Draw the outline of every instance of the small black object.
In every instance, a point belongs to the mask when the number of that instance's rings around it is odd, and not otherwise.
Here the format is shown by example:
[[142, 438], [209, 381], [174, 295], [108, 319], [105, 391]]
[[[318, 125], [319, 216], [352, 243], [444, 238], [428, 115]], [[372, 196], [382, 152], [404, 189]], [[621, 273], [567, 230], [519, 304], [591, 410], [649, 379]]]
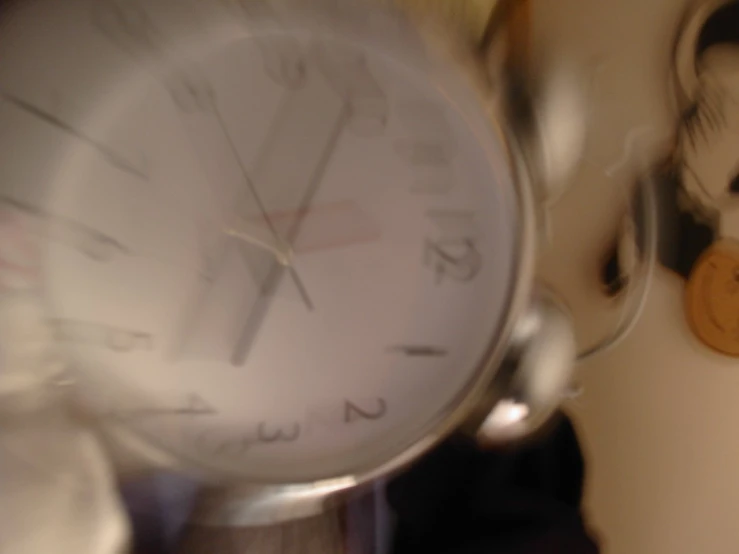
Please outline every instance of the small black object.
[[595, 554], [600, 550], [584, 523], [580, 506], [583, 493], [584, 463], [575, 431], [570, 421], [563, 416], [549, 434], [540, 437], [537, 441], [502, 450], [490, 451], [481, 450], [473, 442], [460, 437], [454, 437], [419, 461], [409, 470], [392, 481], [388, 486], [387, 498], [397, 517], [397, 524], [392, 554], [424, 553], [429, 554]]
[[732, 178], [732, 179], [729, 184], [728, 190], [733, 194], [739, 194], [739, 173]]

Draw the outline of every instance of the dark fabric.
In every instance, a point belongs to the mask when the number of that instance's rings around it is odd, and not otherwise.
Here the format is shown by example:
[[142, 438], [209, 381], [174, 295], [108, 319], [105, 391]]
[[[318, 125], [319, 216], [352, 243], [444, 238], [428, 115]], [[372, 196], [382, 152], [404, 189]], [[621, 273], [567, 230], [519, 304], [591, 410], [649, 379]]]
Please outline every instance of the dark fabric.
[[718, 9], [709, 17], [700, 33], [696, 50], [698, 56], [707, 50], [711, 46], [722, 43], [730, 43], [739, 44], [739, 1], [728, 2]]
[[550, 433], [536, 441], [512, 449], [484, 452], [465, 439], [454, 438], [432, 452], [389, 484], [387, 493], [389, 502], [398, 519], [392, 554], [426, 553], [436, 554], [597, 554], [598, 548], [583, 524], [580, 507], [582, 497], [584, 464], [576, 435], [571, 422], [564, 415]]
[[659, 210], [659, 261], [665, 267], [672, 270], [685, 279], [689, 278], [691, 272], [700, 255], [717, 239], [718, 219], [716, 215], [710, 216], [705, 209], [701, 214], [698, 206], [692, 204], [686, 196], [681, 203], [682, 187], [676, 171], [670, 171], [658, 178], [656, 188]]
[[[657, 204], [658, 246], [658, 259], [661, 264], [687, 281], [699, 257], [718, 239], [719, 213], [699, 205], [685, 194], [679, 176], [679, 167], [669, 167], [656, 174], [652, 185]], [[621, 237], [617, 236], [609, 249], [601, 270], [601, 282], [606, 293], [613, 297], [619, 294], [629, 283], [629, 275], [624, 267], [625, 261], [620, 259], [618, 246]], [[642, 212], [641, 216], [636, 212], [635, 217], [637, 236], [637, 246], [641, 256], [644, 251], [644, 236], [643, 223], [646, 217], [651, 217], [635, 202], [636, 209]]]

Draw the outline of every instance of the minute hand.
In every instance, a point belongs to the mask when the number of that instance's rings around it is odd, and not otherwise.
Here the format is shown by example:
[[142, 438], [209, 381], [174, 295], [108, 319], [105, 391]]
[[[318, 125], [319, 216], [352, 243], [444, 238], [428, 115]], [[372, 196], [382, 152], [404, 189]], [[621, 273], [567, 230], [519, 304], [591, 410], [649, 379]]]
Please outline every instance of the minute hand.
[[[292, 247], [299, 234], [309, 207], [321, 185], [338, 141], [348, 120], [349, 109], [335, 94], [319, 81], [314, 81], [301, 90], [289, 93], [273, 132], [265, 144], [266, 152], [261, 158], [255, 181], [265, 205], [296, 214], [282, 237], [288, 246]], [[260, 327], [269, 309], [273, 297], [288, 268], [276, 260], [271, 265], [263, 282], [261, 293], [248, 311], [248, 315], [235, 346], [231, 360], [233, 365], [241, 365], [246, 361]], [[302, 191], [295, 186], [307, 179], [307, 185]], [[296, 120], [302, 122], [302, 129], [295, 129]], [[285, 133], [288, 128], [298, 132]]]

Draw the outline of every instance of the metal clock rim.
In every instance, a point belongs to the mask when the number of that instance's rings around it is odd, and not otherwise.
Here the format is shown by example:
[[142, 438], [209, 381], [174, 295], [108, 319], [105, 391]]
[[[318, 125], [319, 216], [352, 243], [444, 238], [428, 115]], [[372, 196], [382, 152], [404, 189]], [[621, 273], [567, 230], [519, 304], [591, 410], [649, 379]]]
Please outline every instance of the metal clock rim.
[[[311, 515], [346, 492], [398, 471], [431, 449], [454, 431], [467, 422], [473, 410], [485, 402], [485, 393], [496, 387], [496, 376], [509, 347], [510, 338], [518, 321], [530, 304], [534, 286], [536, 235], [537, 230], [532, 187], [532, 177], [521, 148], [515, 141], [515, 136], [499, 105], [490, 106], [493, 112], [489, 124], [505, 151], [514, 186], [519, 219], [515, 263], [510, 283], [511, 290], [507, 304], [506, 314], [490, 344], [487, 354], [467, 386], [438, 414], [428, 430], [409, 446], [382, 464], [350, 474], [310, 482], [286, 483], [254, 479], [208, 468], [205, 464], [189, 461], [143, 437], [140, 433], [126, 427], [108, 422], [103, 432], [116, 442], [134, 450], [137, 454], [167, 470], [188, 472], [202, 478], [205, 483], [213, 486], [234, 498], [236, 506], [248, 504], [243, 511], [249, 514], [244, 519], [251, 524], [268, 524], [292, 518]], [[206, 501], [202, 511], [196, 512], [194, 520], [211, 525], [235, 525], [235, 520], [245, 517], [227, 501], [215, 507]], [[221, 473], [221, 478], [214, 478], [216, 473]]]
[[[533, 291], [537, 226], [533, 192], [534, 176], [522, 144], [517, 143], [516, 122], [508, 120], [502, 90], [493, 94], [483, 93], [479, 88], [486, 80], [484, 64], [468, 55], [469, 64], [462, 64], [468, 71], [470, 89], [478, 87], [480, 105], [487, 110], [488, 120], [484, 122], [504, 161], [511, 183], [511, 204], [517, 215], [516, 241], [504, 315], [498, 324], [496, 332], [491, 335], [486, 354], [465, 387], [440, 410], [424, 431], [406, 447], [384, 462], [357, 471], [353, 474], [313, 482], [293, 483], [260, 482], [250, 478], [251, 490], [261, 489], [263, 496], [271, 496], [275, 502], [265, 506], [260, 517], [254, 517], [265, 523], [298, 516], [301, 509], [307, 510], [306, 515], [347, 490], [367, 483], [400, 469], [434, 446], [467, 421], [472, 411], [485, 402], [490, 402], [486, 393], [498, 385], [495, 378], [508, 349], [509, 340], [518, 321], [530, 304]], [[191, 461], [150, 439], [124, 423], [106, 420], [97, 423], [97, 428], [113, 448], [123, 446], [125, 451], [146, 462], [146, 468], [188, 472], [215, 486], [227, 485], [236, 493], [239, 481], [225, 471], [209, 468], [206, 464]], [[249, 477], [241, 475], [241, 483]]]

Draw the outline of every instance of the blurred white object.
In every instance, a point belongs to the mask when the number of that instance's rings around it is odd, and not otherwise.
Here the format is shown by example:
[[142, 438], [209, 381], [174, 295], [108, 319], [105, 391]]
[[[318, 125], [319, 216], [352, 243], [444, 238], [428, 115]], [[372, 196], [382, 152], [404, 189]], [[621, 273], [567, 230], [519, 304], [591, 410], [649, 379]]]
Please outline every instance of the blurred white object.
[[0, 422], [0, 517], [3, 526], [0, 535], [0, 553], [5, 554], [121, 554], [127, 551], [129, 525], [118, 497], [115, 478], [107, 456], [93, 433], [68, 417], [60, 407], [49, 406], [33, 413], [26, 412], [22, 418], [4, 417]]
[[542, 172], [542, 179], [546, 186], [544, 201], [547, 205], [554, 203], [568, 188], [569, 183], [581, 160], [586, 138], [587, 118], [588, 111], [586, 94], [587, 88], [585, 81], [575, 66], [568, 66], [564, 60], [545, 64], [541, 73], [537, 73], [537, 97], [534, 101], [537, 138], [533, 143], [539, 145], [538, 162]]

